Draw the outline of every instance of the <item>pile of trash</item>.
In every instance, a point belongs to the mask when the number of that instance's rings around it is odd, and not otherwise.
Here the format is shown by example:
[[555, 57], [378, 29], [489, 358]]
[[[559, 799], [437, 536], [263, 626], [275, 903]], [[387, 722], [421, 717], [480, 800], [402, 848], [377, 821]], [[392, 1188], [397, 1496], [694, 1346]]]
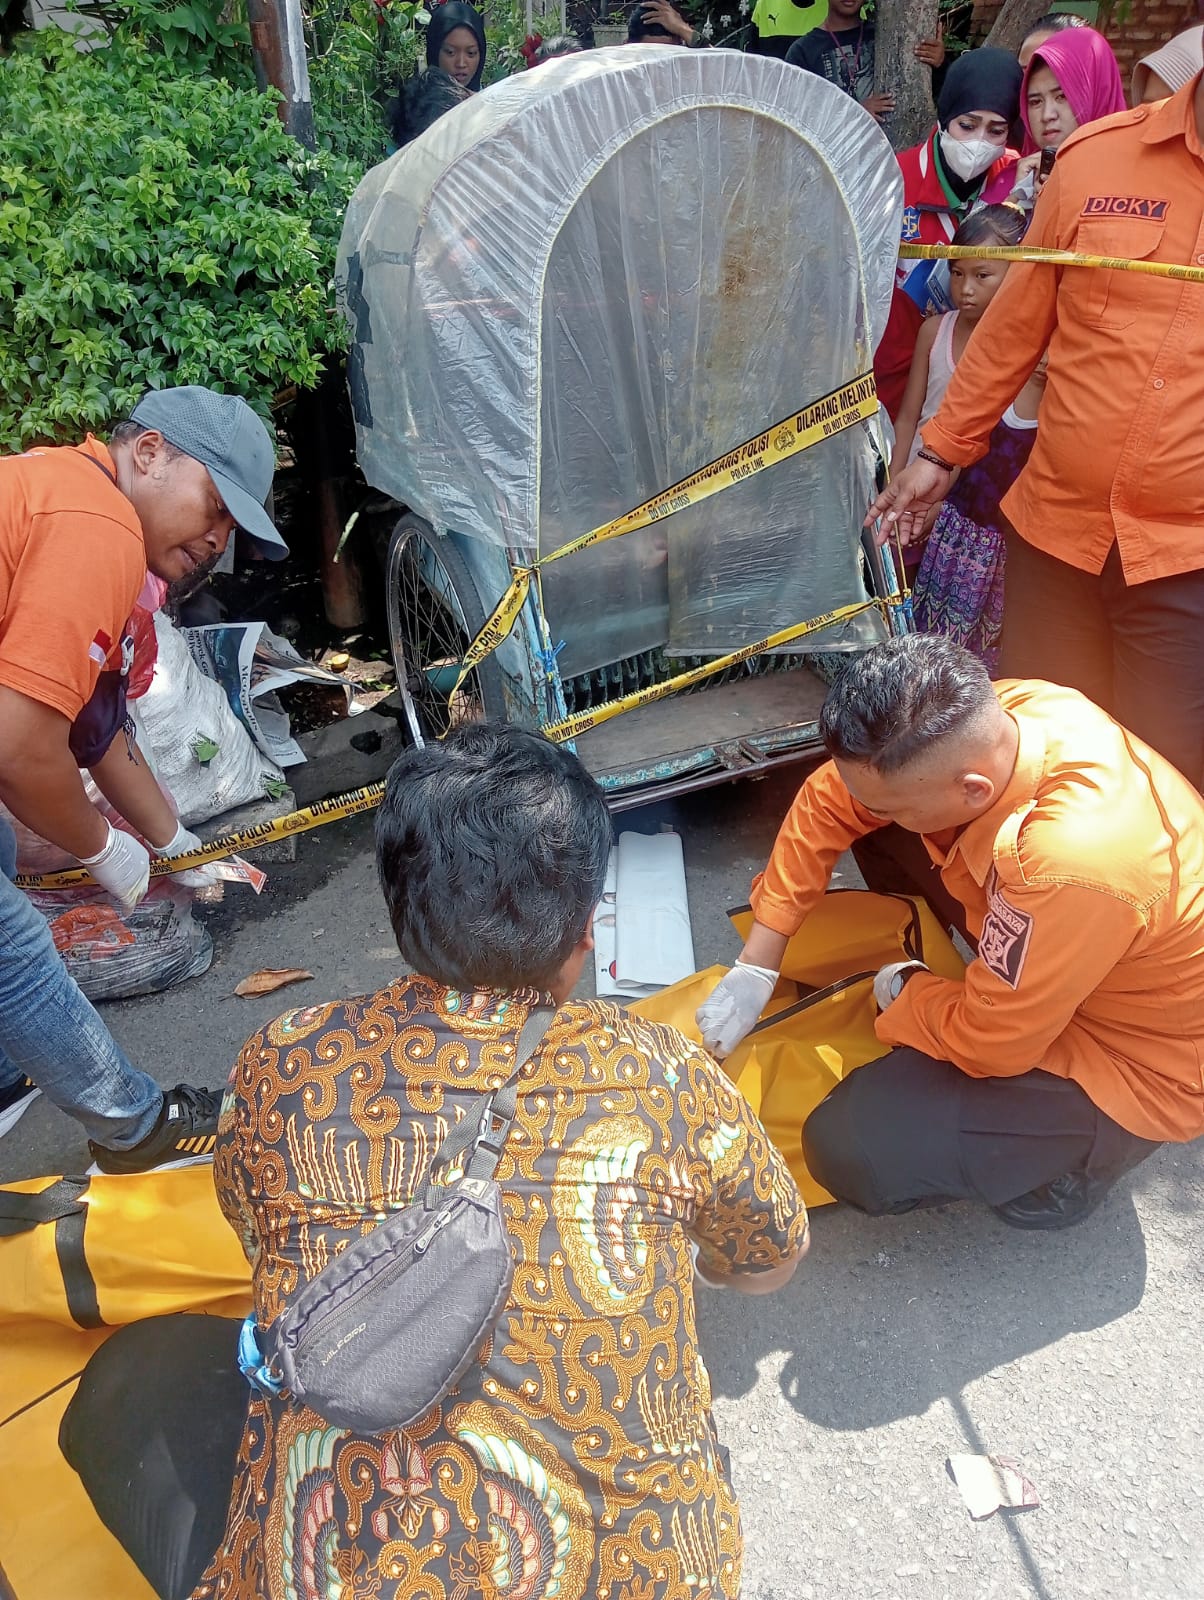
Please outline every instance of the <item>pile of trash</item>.
[[[127, 709], [140, 747], [182, 823], [189, 829], [242, 805], [281, 797], [287, 790], [284, 768], [305, 761], [275, 691], [303, 678], [341, 686], [350, 698], [350, 687], [343, 679], [310, 664], [260, 622], [177, 629], [162, 611], [147, 609], [134, 617], [135, 657], [127, 682]], [[209, 930], [193, 915], [194, 892], [168, 877], [154, 880], [147, 896], [132, 912], [121, 912], [101, 889], [88, 885], [70, 889], [26, 891], [45, 919], [69, 971], [92, 1001], [154, 993], [205, 972], [214, 950]], [[41, 875], [76, 867], [77, 861], [0, 809], [16, 835], [18, 874]], [[84, 773], [88, 797], [115, 828], [134, 832]], [[263, 875], [245, 865], [229, 875], [262, 888]]]

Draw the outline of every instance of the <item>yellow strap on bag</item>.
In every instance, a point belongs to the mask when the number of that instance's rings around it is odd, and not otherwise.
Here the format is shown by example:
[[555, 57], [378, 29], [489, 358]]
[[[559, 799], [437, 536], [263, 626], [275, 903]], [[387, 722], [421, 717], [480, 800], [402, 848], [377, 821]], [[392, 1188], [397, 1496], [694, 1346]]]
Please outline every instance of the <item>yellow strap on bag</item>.
[[78, 1478], [59, 1452], [57, 1431], [87, 1359], [119, 1325], [182, 1310], [241, 1318], [250, 1308], [250, 1269], [238, 1241], [219, 1210], [210, 1165], [138, 1175], [32, 1180], [0, 1188], [0, 1595], [6, 1600], [47, 1600], [86, 1595], [92, 1600], [155, 1600], [143, 1577], [97, 1517]]
[[[899, 959], [921, 959], [938, 975], [960, 979], [965, 966], [928, 905], [910, 898], [859, 891], [836, 891], [826, 894], [788, 945], [782, 964], [782, 978], [760, 1023], [723, 1065], [760, 1118], [774, 1144], [783, 1152], [808, 1207], [831, 1203], [833, 1197], [810, 1176], [803, 1157], [801, 1130], [808, 1115], [845, 1075], [887, 1052], [873, 1030], [877, 1012], [871, 988], [878, 967]], [[629, 1007], [638, 1014], [676, 1027], [690, 1038], [699, 1040], [694, 1013], [727, 969], [714, 966]], [[752, 921], [751, 909], [731, 913], [734, 925], [744, 935]]]

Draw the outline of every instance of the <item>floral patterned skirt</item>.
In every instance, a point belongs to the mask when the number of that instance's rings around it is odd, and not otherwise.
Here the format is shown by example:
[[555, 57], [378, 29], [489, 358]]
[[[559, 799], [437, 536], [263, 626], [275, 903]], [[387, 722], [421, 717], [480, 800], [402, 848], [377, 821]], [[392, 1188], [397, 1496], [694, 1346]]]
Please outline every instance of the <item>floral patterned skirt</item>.
[[993, 675], [997, 672], [1004, 597], [1005, 541], [999, 529], [975, 523], [947, 501], [942, 507], [924, 550], [913, 593], [913, 616], [919, 632], [948, 636], [981, 658]]

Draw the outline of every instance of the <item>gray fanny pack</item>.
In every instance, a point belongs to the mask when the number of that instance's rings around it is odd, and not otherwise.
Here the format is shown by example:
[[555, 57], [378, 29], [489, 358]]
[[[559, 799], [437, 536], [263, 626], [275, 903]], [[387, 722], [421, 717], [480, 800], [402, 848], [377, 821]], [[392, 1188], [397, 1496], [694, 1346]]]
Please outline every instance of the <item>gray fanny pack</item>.
[[[513, 1276], [513, 1259], [494, 1173], [516, 1110], [519, 1073], [541, 1043], [555, 1012], [549, 1006], [531, 1012], [517, 1039], [514, 1070], [503, 1086], [477, 1101], [436, 1152], [426, 1184], [412, 1203], [354, 1241], [316, 1274], [259, 1340], [270, 1389], [282, 1388], [331, 1424], [370, 1434], [405, 1428], [453, 1389], [493, 1328], [507, 1300]], [[448, 1184], [439, 1180], [467, 1152], [462, 1176]]]

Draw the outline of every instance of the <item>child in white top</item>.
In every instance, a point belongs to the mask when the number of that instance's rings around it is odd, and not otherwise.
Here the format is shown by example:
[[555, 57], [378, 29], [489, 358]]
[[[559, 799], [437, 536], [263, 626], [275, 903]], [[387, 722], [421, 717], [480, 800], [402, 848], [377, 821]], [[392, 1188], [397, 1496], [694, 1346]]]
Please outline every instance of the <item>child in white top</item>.
[[[950, 295], [956, 310], [928, 318], [920, 328], [907, 385], [896, 423], [896, 439], [891, 466], [892, 475], [911, 462], [920, 448], [921, 429], [938, 410], [954, 370], [974, 330], [1005, 276], [1009, 263], [990, 259], [955, 259], [949, 261]], [[1010, 246], [1020, 243], [1026, 223], [1022, 213], [1007, 205], [990, 205], [973, 212], [962, 224], [952, 240], [954, 245]]]

